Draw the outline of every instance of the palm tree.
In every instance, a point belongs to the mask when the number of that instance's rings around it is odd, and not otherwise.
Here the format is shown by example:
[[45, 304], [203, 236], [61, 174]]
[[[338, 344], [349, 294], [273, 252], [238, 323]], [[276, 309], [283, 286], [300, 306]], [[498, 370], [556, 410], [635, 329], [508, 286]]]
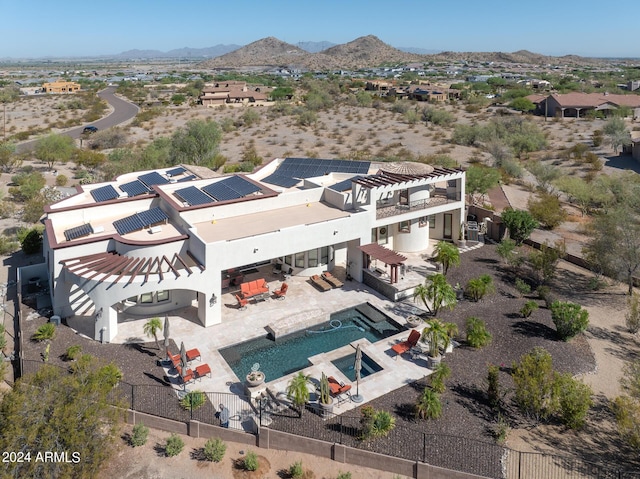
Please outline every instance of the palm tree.
[[442, 413], [442, 405], [440, 399], [439, 394], [431, 389], [425, 388], [416, 405], [416, 411], [419, 417], [424, 419], [425, 418], [434, 419], [440, 417]]
[[423, 285], [418, 286], [414, 289], [413, 300], [420, 299], [431, 314], [435, 316], [442, 307], [452, 309], [457, 302], [455, 289], [447, 282], [443, 274], [438, 273], [428, 277]]
[[300, 372], [291, 379], [287, 387], [287, 396], [298, 409], [301, 418], [304, 405], [308, 402], [310, 395], [308, 385], [311, 381], [311, 375], [306, 375], [302, 372]]
[[429, 343], [429, 355], [433, 358], [438, 358], [440, 355], [440, 349], [446, 349], [452, 339], [449, 334], [450, 328], [447, 324], [442, 322], [440, 319], [434, 318], [428, 322], [422, 333], [422, 340]]
[[163, 328], [162, 322], [159, 317], [155, 317], [148, 320], [145, 324], [143, 328], [144, 333], [149, 337], [154, 337], [158, 350], [161, 350], [158, 340], [158, 334]]
[[435, 261], [442, 264], [444, 276], [446, 275], [450, 266], [458, 266], [460, 263], [460, 254], [458, 249], [455, 245], [445, 241], [439, 241], [434, 249], [434, 257]]

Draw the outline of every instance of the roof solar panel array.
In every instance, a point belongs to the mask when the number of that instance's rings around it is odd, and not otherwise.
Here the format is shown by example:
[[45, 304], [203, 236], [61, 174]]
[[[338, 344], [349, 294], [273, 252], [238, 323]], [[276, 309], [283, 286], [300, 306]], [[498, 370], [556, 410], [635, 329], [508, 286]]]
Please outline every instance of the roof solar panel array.
[[177, 176], [187, 171], [186, 170], [184, 167], [178, 167], [167, 171], [166, 174], [168, 176], [172, 177]]
[[165, 221], [168, 219], [167, 214], [158, 207], [145, 211], [114, 221], [113, 224], [118, 234], [123, 235], [140, 230]]
[[361, 178], [361, 176], [355, 176], [353, 177], [335, 184], [329, 187], [331, 189], [340, 192], [351, 190], [352, 186], [352, 180], [353, 180]]
[[87, 223], [80, 226], [68, 229], [64, 231], [65, 240], [70, 241], [82, 237], [87, 236], [93, 233], [93, 229], [91, 225]]
[[255, 184], [248, 181], [240, 176], [233, 176], [223, 180], [223, 183], [243, 196], [259, 191], [260, 191], [260, 187]]
[[219, 181], [221, 182], [213, 183], [203, 187], [202, 190], [214, 198], [219, 201], [223, 201], [237, 199], [243, 196], [234, 190], [226, 185], [223, 181]]
[[213, 198], [194, 186], [181, 189], [175, 191], [175, 193], [183, 202], [187, 203], [191, 206], [208, 204], [215, 201]]
[[271, 184], [285, 188], [289, 188], [294, 186], [302, 180], [292, 177], [283, 175], [275, 173], [266, 177], [261, 181]]
[[155, 171], [153, 172], [138, 176], [138, 180], [145, 184], [149, 188], [154, 185], [158, 185], [165, 184], [169, 183], [169, 180]]
[[[304, 158], [286, 158], [279, 166], [275, 173], [262, 180], [268, 183], [286, 187], [291, 187], [299, 182], [292, 183], [295, 178], [301, 179], [324, 175], [332, 172], [341, 173], [367, 174], [370, 166], [370, 162], [361, 161], [339, 160]], [[289, 180], [284, 179], [289, 177]]]
[[148, 193], [151, 190], [144, 184], [138, 180], [133, 181], [122, 185], [120, 185], [120, 189], [126, 193], [127, 193], [129, 197], [133, 197]]
[[187, 176], [178, 180], [178, 182], [184, 182], [191, 181], [197, 179], [197, 176], [192, 174], [192, 175]]
[[91, 194], [95, 201], [98, 202], [106, 201], [118, 198], [119, 194], [112, 185], [106, 185], [108, 186], [101, 187], [90, 191]]

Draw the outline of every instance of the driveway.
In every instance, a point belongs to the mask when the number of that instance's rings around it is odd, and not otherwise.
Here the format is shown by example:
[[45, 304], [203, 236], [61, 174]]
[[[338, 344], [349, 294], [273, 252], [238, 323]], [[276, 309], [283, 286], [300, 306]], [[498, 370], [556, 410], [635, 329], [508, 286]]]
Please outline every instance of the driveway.
[[[123, 123], [135, 117], [140, 108], [134, 104], [120, 98], [115, 95], [116, 86], [110, 86], [97, 93], [99, 97], [104, 100], [112, 106], [113, 110], [109, 115], [101, 119], [91, 123], [91, 125], [95, 126], [100, 130], [106, 129]], [[82, 135], [82, 131], [86, 125], [69, 129], [59, 134], [68, 136], [74, 139], [79, 139]], [[16, 148], [16, 153], [23, 153], [32, 150], [35, 146], [37, 139], [18, 144]]]

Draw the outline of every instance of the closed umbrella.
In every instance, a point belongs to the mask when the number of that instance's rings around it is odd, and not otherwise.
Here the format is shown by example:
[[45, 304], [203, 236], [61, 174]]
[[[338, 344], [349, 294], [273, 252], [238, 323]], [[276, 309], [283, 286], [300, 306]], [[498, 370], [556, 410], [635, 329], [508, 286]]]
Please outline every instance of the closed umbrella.
[[168, 315], [165, 315], [164, 328], [163, 327], [164, 343], [167, 361], [168, 359], [169, 361], [168, 349], [169, 345], [170, 331], [170, 325]]
[[184, 379], [187, 373], [188, 367], [188, 363], [186, 353], [186, 349], [184, 345], [184, 342], [181, 341], [180, 352], [180, 363], [181, 369], [180, 371], [184, 386], [185, 392], [186, 390], [186, 384], [184, 381]]
[[359, 381], [361, 377], [362, 359], [362, 354], [360, 344], [358, 344], [356, 349], [355, 358], [354, 368], [357, 387], [356, 395], [351, 397], [352, 401], [359, 403], [363, 401], [363, 397], [359, 393]]

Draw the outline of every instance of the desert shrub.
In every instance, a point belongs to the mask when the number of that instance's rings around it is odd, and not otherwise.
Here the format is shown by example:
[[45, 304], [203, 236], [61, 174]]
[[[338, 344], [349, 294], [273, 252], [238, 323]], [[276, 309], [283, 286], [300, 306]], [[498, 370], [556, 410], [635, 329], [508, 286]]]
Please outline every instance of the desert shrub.
[[515, 242], [517, 246], [521, 245], [523, 241], [527, 239], [535, 228], [537, 228], [538, 223], [529, 212], [522, 210], [506, 209], [501, 215], [503, 221], [509, 231], [510, 238]]
[[511, 428], [507, 420], [500, 413], [497, 420], [492, 429], [492, 431], [497, 443], [501, 445], [505, 444], [506, 440]]
[[[7, 342], [5, 336], [5, 329], [4, 325], [0, 324], [0, 351], [2, 351], [6, 346]], [[2, 380], [1, 376], [0, 378], [0, 382]]]
[[530, 294], [531, 290], [531, 286], [525, 281], [520, 278], [516, 278], [515, 283], [515, 287], [518, 292], [522, 295]]
[[184, 442], [177, 434], [173, 433], [169, 437], [166, 442], [165, 449], [165, 455], [168, 457], [172, 457], [178, 455], [183, 450], [184, 446]]
[[475, 301], [480, 301], [485, 295], [491, 294], [495, 292], [495, 286], [492, 277], [488, 274], [484, 274], [476, 278], [470, 279], [465, 288], [465, 294]]
[[627, 299], [628, 310], [625, 316], [625, 323], [630, 333], [635, 334], [640, 330], [640, 296], [635, 292]]
[[63, 187], [67, 185], [68, 181], [68, 177], [65, 175], [61, 174], [56, 177], [56, 185], [59, 186]]
[[51, 340], [55, 335], [55, 324], [51, 323], [45, 323], [37, 328], [36, 332], [32, 336], [32, 340], [36, 341], [40, 341]]
[[420, 396], [416, 405], [416, 412], [419, 417], [425, 419], [435, 419], [440, 417], [442, 413], [442, 406], [439, 394], [433, 390], [428, 388], [425, 388]]
[[538, 200], [533, 200], [531, 197], [528, 202], [528, 208], [533, 218], [537, 220], [543, 228], [551, 230], [560, 225], [567, 217], [567, 213], [563, 208], [557, 196], [550, 194], [542, 194]]
[[136, 447], [143, 446], [147, 441], [149, 432], [149, 428], [142, 423], [137, 423], [133, 428], [133, 430], [129, 440], [129, 442], [132, 447]]
[[603, 130], [595, 130], [592, 134], [592, 138], [593, 146], [597, 147], [601, 146], [604, 140], [604, 135], [602, 131]]
[[616, 419], [617, 427], [620, 434], [629, 445], [636, 450], [640, 450], [640, 402], [636, 399], [623, 395], [615, 398], [613, 405], [613, 409]]
[[523, 413], [537, 420], [544, 419], [551, 415], [555, 410], [554, 397], [553, 398], [555, 376], [552, 366], [552, 357], [545, 349], [537, 347], [521, 357], [519, 363], [514, 363], [512, 375], [515, 385], [515, 400]]
[[385, 436], [395, 427], [395, 419], [389, 412], [382, 410], [376, 410], [370, 406], [363, 406], [362, 411], [361, 423], [362, 429], [361, 439], [365, 440]]
[[587, 329], [589, 322], [589, 312], [577, 304], [568, 302], [554, 301], [551, 306], [552, 319], [556, 327], [559, 336], [563, 341], [567, 341], [575, 336], [579, 333]]
[[540, 246], [540, 250], [532, 251], [527, 259], [528, 264], [535, 274], [540, 284], [548, 283], [555, 276], [559, 260], [563, 258], [566, 254], [566, 246], [562, 240], [558, 240], [554, 245], [550, 245], [546, 242]]
[[488, 402], [491, 408], [495, 409], [499, 408], [501, 403], [502, 397], [501, 389], [499, 381], [499, 367], [491, 364], [488, 368], [487, 381], [487, 396]]
[[244, 469], [248, 471], [254, 471], [258, 470], [259, 465], [258, 460], [256, 453], [252, 451], [248, 451], [244, 459], [243, 464]]
[[443, 109], [435, 108], [431, 107], [427, 107], [422, 110], [422, 120], [426, 122], [430, 122], [435, 125], [447, 127], [452, 125], [456, 120], [455, 116], [451, 113]]
[[352, 479], [352, 476], [350, 472], [340, 472], [336, 478], [337, 479]]
[[288, 472], [290, 477], [297, 479], [302, 478], [304, 474], [304, 472], [301, 461], [296, 461], [296, 462], [292, 464], [289, 468]]
[[19, 249], [20, 245], [18, 242], [11, 239], [4, 235], [0, 235], [0, 255], [5, 255], [13, 252]]
[[77, 359], [82, 352], [82, 347], [79, 345], [73, 345], [68, 347], [65, 353], [65, 358], [70, 361]]
[[466, 321], [466, 338], [468, 343], [471, 347], [478, 348], [485, 346], [491, 341], [492, 337], [486, 327], [486, 324], [480, 319], [476, 317], [469, 317]]
[[206, 401], [206, 396], [204, 392], [198, 391], [191, 391], [184, 396], [180, 402], [181, 406], [185, 409], [191, 411], [195, 410], [201, 407]]
[[204, 456], [208, 461], [215, 462], [221, 462], [226, 452], [226, 444], [219, 438], [212, 439], [207, 440], [205, 444], [203, 451]]
[[445, 363], [441, 362], [435, 369], [430, 376], [430, 384], [432, 390], [438, 393], [443, 393], [446, 388], [445, 381], [451, 374], [451, 370], [449, 366]]
[[538, 304], [533, 300], [528, 300], [523, 306], [520, 311], [520, 313], [524, 319], [530, 317], [533, 312], [534, 311], [538, 309]]
[[555, 381], [555, 386], [558, 396], [558, 414], [561, 422], [571, 429], [580, 429], [584, 425], [586, 416], [592, 404], [592, 391], [590, 387], [582, 382], [572, 377], [568, 372], [564, 374], [558, 374]]
[[[28, 229], [22, 229], [18, 230], [18, 240], [20, 241], [23, 252], [28, 255], [40, 252], [42, 248], [43, 236], [43, 227], [39, 225]], [[42, 213], [40, 209], [40, 214]]]
[[90, 144], [92, 149], [98, 149], [102, 150], [107, 149], [119, 148], [123, 147], [127, 144], [128, 140], [126, 133], [121, 128], [115, 127], [99, 131], [91, 136]]

